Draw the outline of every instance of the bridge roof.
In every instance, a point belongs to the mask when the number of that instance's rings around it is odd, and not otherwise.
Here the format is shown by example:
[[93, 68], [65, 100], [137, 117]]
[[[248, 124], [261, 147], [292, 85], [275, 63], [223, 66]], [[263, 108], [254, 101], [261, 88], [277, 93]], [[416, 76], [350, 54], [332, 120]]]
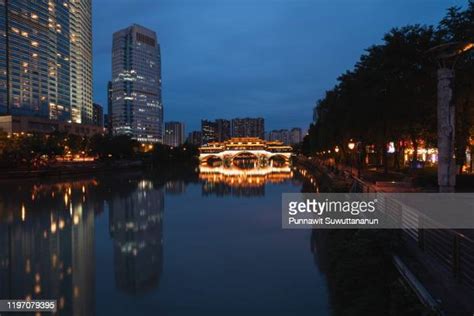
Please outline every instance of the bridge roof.
[[266, 141], [259, 138], [253, 137], [242, 137], [240, 138], [232, 138], [223, 142], [211, 142], [201, 147], [200, 150], [202, 152], [219, 152], [227, 150], [267, 150], [271, 152], [292, 152], [292, 147], [284, 145], [281, 141]]

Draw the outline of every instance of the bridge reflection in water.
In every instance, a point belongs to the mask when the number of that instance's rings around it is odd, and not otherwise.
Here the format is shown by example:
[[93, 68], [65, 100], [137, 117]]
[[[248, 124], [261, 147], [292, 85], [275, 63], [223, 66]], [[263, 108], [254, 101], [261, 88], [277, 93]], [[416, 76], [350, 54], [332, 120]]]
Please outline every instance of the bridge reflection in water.
[[243, 170], [237, 167], [233, 167], [227, 168], [223, 166], [216, 167], [200, 166], [199, 178], [203, 183], [202, 195], [210, 195], [214, 194], [218, 196], [232, 195], [237, 196], [261, 196], [265, 195], [265, 184], [269, 183], [274, 184], [281, 183], [293, 177], [293, 172], [289, 166], [283, 167], [270, 167], [256, 168]]

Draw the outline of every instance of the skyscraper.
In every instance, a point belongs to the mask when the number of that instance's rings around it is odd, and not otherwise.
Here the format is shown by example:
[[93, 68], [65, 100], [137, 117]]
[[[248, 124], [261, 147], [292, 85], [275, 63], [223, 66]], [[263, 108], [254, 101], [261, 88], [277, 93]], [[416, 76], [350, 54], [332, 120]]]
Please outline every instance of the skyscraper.
[[174, 147], [175, 147], [179, 146], [183, 144], [185, 139], [185, 127], [184, 123], [178, 122], [166, 122], [165, 125], [164, 143], [169, 146]]
[[161, 63], [160, 46], [155, 32], [136, 24], [114, 33], [113, 40], [112, 69], [112, 124], [114, 134], [124, 134], [142, 142], [163, 142], [163, 107], [161, 93]]
[[0, 114], [8, 115], [35, 116], [56, 120], [90, 124], [92, 120], [92, 16], [91, 0], [63, 2], [57, 1], [30, 1], [22, 0], [12, 1], [0, 0]]
[[264, 140], [265, 127], [264, 129], [264, 118], [237, 118], [232, 120], [232, 137], [257, 137]]

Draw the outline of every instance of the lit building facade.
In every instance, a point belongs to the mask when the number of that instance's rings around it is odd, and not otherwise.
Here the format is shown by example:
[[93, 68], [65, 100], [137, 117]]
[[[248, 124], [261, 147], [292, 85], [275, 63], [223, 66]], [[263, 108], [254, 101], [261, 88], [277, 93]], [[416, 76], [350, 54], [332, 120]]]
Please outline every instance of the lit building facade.
[[24, 0], [12, 1], [0, 0], [0, 115], [31, 116], [75, 123], [91, 124], [92, 120], [92, 16], [91, 0], [77, 1], [28, 1]]
[[177, 147], [183, 144], [185, 140], [185, 127], [184, 123], [178, 122], [166, 122], [165, 124], [165, 128], [164, 143], [169, 146], [173, 147]]
[[155, 32], [138, 25], [133, 25], [129, 27], [114, 33], [113, 40], [112, 73], [113, 77], [111, 91], [111, 116], [113, 132], [116, 135], [128, 135], [141, 142], [159, 143], [163, 142], [163, 108], [161, 92], [161, 59], [160, 46]]
[[264, 118], [237, 118], [232, 120], [232, 124], [231, 128], [232, 132], [232, 137], [256, 137], [264, 140], [265, 133]]

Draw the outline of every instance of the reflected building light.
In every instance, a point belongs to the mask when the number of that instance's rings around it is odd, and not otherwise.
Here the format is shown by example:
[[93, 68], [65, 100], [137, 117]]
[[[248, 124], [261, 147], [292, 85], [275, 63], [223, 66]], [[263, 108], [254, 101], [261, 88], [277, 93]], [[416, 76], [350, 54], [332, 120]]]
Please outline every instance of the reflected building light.
[[29, 259], [26, 260], [25, 269], [25, 271], [28, 275], [31, 271], [31, 263]]
[[58, 261], [57, 256], [56, 254], [53, 254], [51, 259], [51, 263], [54, 269], [55, 268], [57, 267], [57, 259]]
[[78, 225], [80, 221], [80, 217], [76, 214], [74, 214], [73, 221], [74, 225]]
[[57, 230], [57, 226], [56, 222], [52, 222], [51, 225], [50, 229], [52, 234], [55, 234]]
[[21, 211], [21, 218], [23, 222], [25, 221], [26, 217], [26, 209], [24, 204], [22, 204]]

